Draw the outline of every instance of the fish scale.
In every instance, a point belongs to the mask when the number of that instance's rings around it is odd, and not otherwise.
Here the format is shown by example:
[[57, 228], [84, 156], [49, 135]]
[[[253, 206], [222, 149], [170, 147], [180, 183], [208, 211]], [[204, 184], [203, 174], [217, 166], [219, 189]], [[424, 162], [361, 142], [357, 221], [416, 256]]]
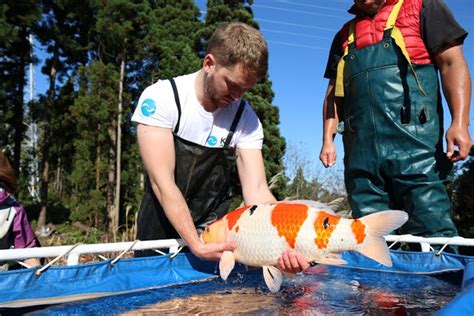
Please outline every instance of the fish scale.
[[282, 252], [287, 246], [285, 239], [280, 238], [276, 229], [270, 222], [271, 213], [269, 208], [258, 208], [252, 212], [248, 207], [240, 216], [233, 228], [229, 233], [230, 239], [235, 241], [239, 246], [234, 253], [237, 260], [248, 265], [258, 265], [262, 263], [269, 264], [275, 264]]

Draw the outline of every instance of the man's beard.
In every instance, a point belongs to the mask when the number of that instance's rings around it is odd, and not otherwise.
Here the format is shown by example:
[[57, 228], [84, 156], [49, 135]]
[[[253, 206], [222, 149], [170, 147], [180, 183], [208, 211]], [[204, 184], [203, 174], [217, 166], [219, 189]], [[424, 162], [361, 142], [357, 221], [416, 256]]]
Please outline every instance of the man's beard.
[[206, 98], [209, 102], [209, 104], [213, 107], [218, 107], [227, 105], [231, 103], [232, 101], [227, 102], [223, 102], [222, 98], [219, 96], [214, 87], [215, 87], [215, 78], [212, 76], [208, 76], [204, 78], [203, 87], [204, 93], [206, 97]]

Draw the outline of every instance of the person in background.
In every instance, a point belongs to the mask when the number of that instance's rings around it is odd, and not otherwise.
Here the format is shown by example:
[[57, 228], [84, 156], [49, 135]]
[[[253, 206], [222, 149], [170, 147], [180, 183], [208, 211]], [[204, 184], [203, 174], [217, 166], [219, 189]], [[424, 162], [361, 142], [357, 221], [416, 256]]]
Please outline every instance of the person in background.
[[[261, 123], [247, 101], [242, 98], [243, 94], [266, 76], [268, 65], [268, 54], [266, 42], [258, 30], [243, 23], [228, 23], [220, 26], [210, 38], [200, 71], [168, 80], [161, 80], [145, 89], [140, 98], [131, 120], [138, 124], [137, 134], [140, 151], [148, 176], [138, 218], [137, 239], [144, 240], [175, 238], [183, 238], [192, 253], [203, 259], [218, 260], [224, 251], [236, 249], [234, 242], [204, 244], [199, 237], [199, 231], [208, 223], [226, 214], [231, 197], [230, 174], [232, 163], [235, 159], [245, 205], [276, 202], [267, 184], [262, 155], [263, 131]], [[309, 266], [300, 253], [288, 250], [280, 257], [280, 268], [287, 272], [298, 272]], [[136, 251], [135, 256], [157, 255], [151, 251]]]
[[[471, 78], [461, 49], [467, 33], [457, 22], [442, 0], [355, 0], [349, 12], [355, 15], [335, 36], [330, 52], [325, 77], [330, 79], [323, 107], [324, 133], [320, 159], [325, 167], [331, 167], [336, 161], [336, 152], [333, 140], [337, 131], [343, 132], [345, 176], [345, 183], [354, 218], [387, 209], [403, 209], [409, 213], [410, 219], [399, 232], [423, 236], [456, 236], [457, 232], [450, 215], [450, 201], [445, 185], [450, 179], [453, 163], [467, 158], [472, 142], [468, 129], [471, 92]], [[438, 72], [451, 115], [451, 123], [446, 133], [447, 153], [443, 152], [443, 113], [438, 78]]]
[[[29, 224], [26, 212], [21, 204], [17, 201], [13, 195], [17, 189], [17, 184], [14, 172], [4, 152], [0, 148], [0, 249], [21, 248], [28, 248], [41, 246]], [[35, 258], [24, 260], [25, 264], [29, 266], [36, 266], [40, 264], [39, 260]], [[10, 263], [0, 262], [0, 265], [5, 266], [5, 264], [11, 269], [14, 265], [10, 265]]]

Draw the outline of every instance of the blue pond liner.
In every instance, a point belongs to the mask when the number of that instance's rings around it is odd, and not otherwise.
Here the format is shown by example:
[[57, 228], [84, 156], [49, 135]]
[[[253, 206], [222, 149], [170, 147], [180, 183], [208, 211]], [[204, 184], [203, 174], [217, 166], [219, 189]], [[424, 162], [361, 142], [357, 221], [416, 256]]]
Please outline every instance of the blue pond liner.
[[[188, 253], [180, 253], [172, 259], [168, 256], [121, 259], [115, 265], [111, 265], [111, 260], [75, 266], [53, 266], [37, 277], [34, 269], [29, 269], [0, 272], [0, 314], [23, 312], [29, 309], [36, 310], [36, 314], [46, 313], [50, 314], [56, 312], [60, 314], [89, 313], [101, 314], [106, 306], [114, 306], [114, 313], [129, 311], [141, 306], [196, 294], [205, 294], [216, 290], [225, 290], [231, 288], [232, 284], [222, 282], [218, 279], [216, 263], [203, 261]], [[344, 278], [349, 274], [367, 275], [374, 280], [374, 273], [393, 275], [405, 275], [400, 280], [409, 284], [411, 275], [414, 283], [416, 275], [451, 279], [450, 282], [456, 283], [460, 293], [437, 313], [441, 315], [474, 315], [474, 257], [470, 257], [445, 253], [437, 256], [433, 253], [391, 251], [393, 267], [387, 268], [354, 252], [345, 252], [342, 257], [349, 262], [347, 266], [332, 268], [340, 272], [330, 277]], [[244, 276], [242, 281], [247, 286], [264, 288], [260, 269], [252, 269], [246, 272], [243, 266], [239, 265], [236, 270]]]

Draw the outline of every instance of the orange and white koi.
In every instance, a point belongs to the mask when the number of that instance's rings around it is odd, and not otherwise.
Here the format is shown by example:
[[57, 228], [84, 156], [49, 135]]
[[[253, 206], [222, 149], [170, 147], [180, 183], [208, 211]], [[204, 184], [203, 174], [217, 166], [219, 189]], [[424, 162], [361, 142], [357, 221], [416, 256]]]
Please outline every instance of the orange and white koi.
[[347, 250], [356, 251], [386, 266], [392, 265], [387, 245], [383, 236], [400, 227], [408, 220], [407, 212], [391, 210], [374, 213], [358, 219], [348, 219], [339, 217], [331, 211], [300, 203], [294, 203], [285, 201], [272, 204], [253, 205], [236, 209], [206, 227], [200, 238], [206, 243], [232, 241], [238, 245], [234, 251], [225, 251], [221, 257], [219, 267], [221, 276], [225, 281], [233, 269], [236, 261], [249, 266], [262, 267], [265, 281], [271, 292], [278, 292], [282, 282], [282, 272], [276, 268], [279, 258], [284, 250], [294, 249], [302, 254], [306, 260], [323, 264], [338, 265], [347, 263], [339, 256], [340, 252]]

